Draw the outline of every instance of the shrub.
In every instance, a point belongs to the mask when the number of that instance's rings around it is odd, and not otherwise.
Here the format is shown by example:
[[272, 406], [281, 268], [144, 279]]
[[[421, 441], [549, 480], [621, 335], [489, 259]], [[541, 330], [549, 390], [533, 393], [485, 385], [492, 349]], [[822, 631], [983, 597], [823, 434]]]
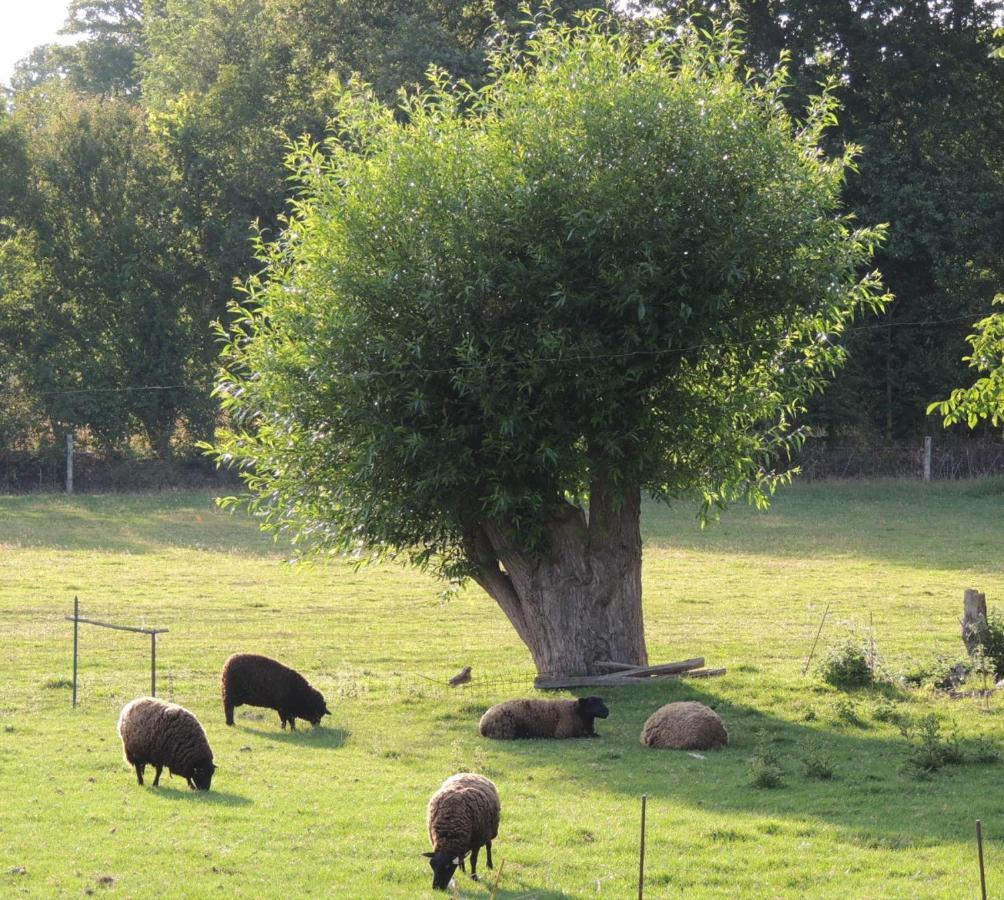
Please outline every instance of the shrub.
[[978, 641], [978, 646], [985, 658], [992, 662], [995, 680], [1004, 677], [1004, 614], [992, 607], [988, 612], [987, 621], [983, 627], [977, 629], [976, 634]]
[[847, 689], [870, 686], [876, 681], [875, 673], [866, 648], [851, 639], [840, 645], [828, 648], [826, 657], [819, 666], [820, 674], [824, 681], [840, 689]]
[[917, 778], [927, 778], [945, 766], [961, 764], [964, 759], [957, 734], [954, 730], [949, 736], [945, 737], [941, 735], [941, 727], [935, 715], [930, 714], [918, 721], [916, 733], [917, 741], [912, 745], [905, 767]]
[[970, 761], [977, 764], [993, 764], [999, 761], [1001, 754], [1000, 748], [996, 742], [989, 738], [981, 735], [973, 743], [969, 756]]
[[783, 772], [777, 752], [770, 744], [765, 737], [761, 737], [751, 758], [748, 771], [751, 785], [756, 788], [771, 789], [783, 786]]
[[834, 778], [835, 771], [832, 758], [822, 752], [817, 748], [813, 748], [810, 753], [804, 760], [804, 771], [807, 778], [818, 780], [830, 780]]
[[859, 715], [857, 706], [847, 698], [841, 698], [835, 705], [835, 714], [838, 721], [842, 724], [849, 725], [860, 728], [866, 728], [867, 724]]

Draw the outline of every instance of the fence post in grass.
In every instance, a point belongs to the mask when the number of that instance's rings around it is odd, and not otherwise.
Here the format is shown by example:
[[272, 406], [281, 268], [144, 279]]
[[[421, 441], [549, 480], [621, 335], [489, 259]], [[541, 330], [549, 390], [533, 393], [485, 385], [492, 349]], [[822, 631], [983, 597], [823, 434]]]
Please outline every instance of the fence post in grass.
[[72, 705], [75, 709], [77, 701], [77, 682], [78, 660], [78, 642], [79, 620], [79, 599], [75, 595], [74, 602], [74, 623], [73, 646], [73, 667], [72, 690]]
[[979, 864], [981, 887], [981, 894], [982, 900], [987, 900], [987, 896], [985, 876], [983, 850], [981, 821], [976, 819], [976, 832], [977, 836]]
[[828, 601], [826, 609], [824, 611], [818, 630], [802, 671], [803, 677], [807, 672], [809, 667], [825, 622], [829, 612], [832, 601]]
[[964, 606], [962, 624], [962, 637], [968, 653], [971, 657], [980, 645], [986, 633], [988, 624], [988, 613], [985, 594], [973, 588], [966, 588], [964, 592]]
[[639, 900], [643, 900], [644, 882], [645, 852], [646, 826], [646, 815], [647, 795], [643, 794], [641, 798], [641, 824], [640, 847], [639, 877], [638, 888], [638, 896]]
[[932, 436], [925, 436], [924, 441], [923, 470], [923, 480], [928, 483], [931, 479]]
[[151, 696], [156, 698], [156, 642], [157, 636], [156, 632], [150, 632], [151, 644]]
[[66, 467], [65, 490], [66, 494], [73, 494], [73, 464], [74, 442], [73, 432], [69, 432], [66, 436]]

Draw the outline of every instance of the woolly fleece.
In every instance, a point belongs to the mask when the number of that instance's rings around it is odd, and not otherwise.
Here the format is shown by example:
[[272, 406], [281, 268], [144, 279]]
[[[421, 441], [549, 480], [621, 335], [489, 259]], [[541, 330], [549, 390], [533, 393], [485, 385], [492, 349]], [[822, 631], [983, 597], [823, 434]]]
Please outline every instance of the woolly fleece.
[[728, 733], [722, 720], [715, 711], [698, 702], [686, 701], [667, 704], [651, 715], [646, 722], [641, 734], [641, 742], [646, 746], [663, 749], [700, 750], [720, 749], [728, 744]]

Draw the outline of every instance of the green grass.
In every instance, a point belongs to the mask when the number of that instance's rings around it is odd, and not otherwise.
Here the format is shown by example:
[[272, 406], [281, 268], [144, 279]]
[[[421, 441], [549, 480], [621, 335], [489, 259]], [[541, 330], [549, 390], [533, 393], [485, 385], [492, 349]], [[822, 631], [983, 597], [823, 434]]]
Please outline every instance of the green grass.
[[[532, 693], [529, 657], [496, 607], [474, 588], [443, 601], [438, 583], [394, 563], [359, 571], [343, 560], [287, 566], [280, 550], [245, 518], [217, 512], [208, 495], [0, 498], [0, 895], [66, 895], [402, 898], [431, 895], [424, 817], [426, 800], [448, 774], [480, 770], [498, 783], [504, 808], [494, 861], [505, 861], [499, 898], [630, 897], [636, 892], [639, 797], [648, 793], [647, 897], [973, 897], [979, 891], [973, 820], [983, 819], [990, 894], [1004, 886], [1004, 763], [950, 765], [921, 781], [905, 768], [912, 749], [897, 723], [932, 713], [976, 756], [980, 737], [1003, 738], [1001, 705], [891, 689], [843, 694], [800, 671], [827, 602], [832, 606], [817, 653], [853, 633], [870, 637], [893, 673], [962, 650], [958, 634], [963, 588], [977, 587], [1004, 605], [1004, 481], [931, 486], [902, 483], [800, 485], [786, 491], [767, 515], [739, 508], [702, 532], [688, 509], [646, 509], [645, 601], [650, 657], [659, 662], [699, 655], [730, 672], [719, 680], [603, 690], [611, 712], [597, 741], [487, 743], [477, 735], [476, 720], [491, 702]], [[146, 638], [84, 626], [81, 632], [80, 707], [70, 710], [71, 614], [74, 594], [92, 618], [170, 628], [158, 643], [159, 694], [193, 709], [205, 725], [220, 767], [210, 793], [195, 793], [165, 774], [161, 789], [141, 788], [122, 758], [115, 723], [121, 704], [150, 690]], [[319, 730], [284, 734], [270, 711], [240, 709], [236, 727], [225, 728], [217, 677], [224, 657], [237, 650], [266, 652], [297, 666], [323, 691], [334, 714]], [[644, 720], [659, 704], [692, 698], [714, 705], [730, 727], [731, 746], [703, 757], [646, 750], [637, 740]], [[752, 787], [751, 765], [766, 756], [779, 762], [781, 787]], [[454, 691], [438, 684], [466, 664], [473, 665], [474, 683]], [[462, 897], [489, 897], [489, 887], [457, 877]]]

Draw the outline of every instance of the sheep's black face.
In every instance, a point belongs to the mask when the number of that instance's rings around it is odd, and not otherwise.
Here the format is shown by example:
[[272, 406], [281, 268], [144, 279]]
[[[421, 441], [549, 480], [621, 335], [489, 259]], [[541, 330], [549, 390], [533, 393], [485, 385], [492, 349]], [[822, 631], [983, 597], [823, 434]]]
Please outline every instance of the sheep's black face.
[[429, 858], [429, 863], [433, 871], [433, 889], [446, 891], [460, 861], [459, 857], [443, 852], [434, 853], [428, 852], [423, 855]]
[[216, 767], [211, 760], [199, 764], [194, 767], [192, 771], [191, 780], [197, 789], [204, 790], [209, 790]]
[[588, 717], [606, 719], [609, 715], [609, 711], [601, 698], [593, 696], [578, 699], [578, 709], [581, 714]]
[[331, 714], [327, 707], [322, 695], [315, 691], [308, 708], [305, 711], [300, 717], [305, 719], [315, 727], [319, 725], [322, 717]]

